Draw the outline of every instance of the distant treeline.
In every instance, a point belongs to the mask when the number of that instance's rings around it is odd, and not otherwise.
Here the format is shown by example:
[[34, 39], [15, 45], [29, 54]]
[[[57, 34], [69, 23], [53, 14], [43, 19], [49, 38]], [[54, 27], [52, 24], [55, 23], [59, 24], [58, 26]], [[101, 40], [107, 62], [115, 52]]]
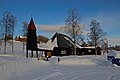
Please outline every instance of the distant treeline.
[[44, 43], [48, 42], [49, 39], [47, 37], [40, 35], [38, 35], [37, 38], [37, 42], [39, 42], [40, 44], [40, 42]]
[[109, 47], [112, 48], [113, 50], [120, 51], [120, 45], [116, 45], [116, 46]]
[[[40, 35], [38, 35], [37, 38], [37, 42], [40, 43], [46, 43], [49, 39], [47, 37]], [[7, 35], [9, 36], [6, 36], [7, 41], [8, 40], [12, 40], [12, 36], [11, 35]], [[15, 41], [16, 39], [18, 37], [15, 37]], [[4, 38], [3, 38], [0, 40], [4, 40]]]

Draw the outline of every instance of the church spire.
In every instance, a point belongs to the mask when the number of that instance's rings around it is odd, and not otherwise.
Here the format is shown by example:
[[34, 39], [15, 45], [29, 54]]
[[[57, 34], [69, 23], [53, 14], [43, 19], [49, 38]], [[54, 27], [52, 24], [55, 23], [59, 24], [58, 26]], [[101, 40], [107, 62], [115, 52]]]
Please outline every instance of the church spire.
[[28, 30], [36, 30], [36, 29], [33, 19], [31, 18], [28, 28]]

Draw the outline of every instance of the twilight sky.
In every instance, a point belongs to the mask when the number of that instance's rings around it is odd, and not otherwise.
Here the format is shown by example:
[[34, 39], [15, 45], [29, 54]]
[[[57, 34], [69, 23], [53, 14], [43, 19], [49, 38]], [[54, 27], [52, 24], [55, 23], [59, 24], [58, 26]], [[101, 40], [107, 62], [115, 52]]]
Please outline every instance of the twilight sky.
[[54, 32], [57, 31], [58, 33], [58, 27], [63, 27], [65, 23], [65, 19], [67, 16], [67, 11], [71, 8], [75, 8], [78, 10], [80, 17], [81, 15], [81, 19], [80, 23], [85, 25], [85, 29], [83, 29], [87, 32], [89, 32], [89, 26], [90, 22], [92, 19], [96, 19], [99, 23], [100, 21], [101, 26], [107, 34], [107, 39], [108, 37], [109, 44], [115, 45], [118, 44], [120, 45], [120, 0], [0, 0], [0, 19], [2, 16], [3, 12], [9, 11], [10, 12], [17, 17], [18, 21], [17, 25], [16, 26], [16, 35], [21, 34], [20, 32], [23, 20], [29, 22], [32, 14], [33, 16], [33, 18], [38, 30], [37, 30], [40, 35], [43, 35], [49, 37], [50, 39]]

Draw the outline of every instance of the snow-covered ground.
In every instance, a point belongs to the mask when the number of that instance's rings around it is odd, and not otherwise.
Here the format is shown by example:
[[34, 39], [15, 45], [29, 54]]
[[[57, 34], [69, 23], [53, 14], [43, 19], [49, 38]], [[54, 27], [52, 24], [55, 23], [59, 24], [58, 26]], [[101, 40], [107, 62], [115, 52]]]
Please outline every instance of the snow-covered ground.
[[[109, 61], [106, 60], [106, 56], [105, 55], [99, 56], [90, 55], [82, 56], [67, 56], [61, 57], [60, 56], [61, 60], [60, 62], [57, 62], [57, 58], [59, 58], [54, 56], [51, 58], [49, 58], [49, 61], [39, 60], [36, 58], [25, 58], [25, 54], [26, 53], [22, 52], [22, 47], [21, 43], [17, 42], [15, 42], [15, 52], [13, 53], [12, 54], [10, 50], [7, 51], [7, 54], [3, 54], [3, 52], [1, 49], [0, 54], [0, 80], [120, 80], [120, 67], [112, 65]], [[118, 51], [117, 53], [119, 53]]]

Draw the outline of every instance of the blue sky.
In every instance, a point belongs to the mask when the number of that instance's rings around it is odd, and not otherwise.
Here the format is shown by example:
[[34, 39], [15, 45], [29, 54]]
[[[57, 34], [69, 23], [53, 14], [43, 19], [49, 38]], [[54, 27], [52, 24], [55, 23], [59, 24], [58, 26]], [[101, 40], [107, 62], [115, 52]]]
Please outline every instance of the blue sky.
[[[81, 19], [80, 23], [85, 25], [85, 30], [88, 31], [89, 31], [89, 26], [90, 22], [92, 19], [96, 19], [97, 21], [101, 23], [101, 27], [103, 28], [106, 33], [107, 31], [107, 37], [109, 41], [109, 43], [113, 45], [118, 44], [120, 44], [120, 0], [0, 0], [0, 17], [1, 17], [3, 12], [8, 11], [10, 12], [17, 17], [18, 21], [17, 25], [16, 26], [16, 34], [20, 34], [21, 26], [22, 26], [22, 22], [25, 21], [29, 22], [32, 14], [36, 25], [46, 25], [50, 28], [54, 28], [52, 29], [54, 30], [55, 27], [51, 27], [51, 25], [64, 25], [65, 23], [65, 19], [67, 16], [67, 11], [71, 8], [75, 8], [78, 10], [80, 17], [81, 15]], [[50, 32], [52, 31], [44, 30], [40, 30], [40, 27], [38, 31], [40, 35], [42, 35], [46, 36], [50, 38], [53, 35], [54, 31]]]

